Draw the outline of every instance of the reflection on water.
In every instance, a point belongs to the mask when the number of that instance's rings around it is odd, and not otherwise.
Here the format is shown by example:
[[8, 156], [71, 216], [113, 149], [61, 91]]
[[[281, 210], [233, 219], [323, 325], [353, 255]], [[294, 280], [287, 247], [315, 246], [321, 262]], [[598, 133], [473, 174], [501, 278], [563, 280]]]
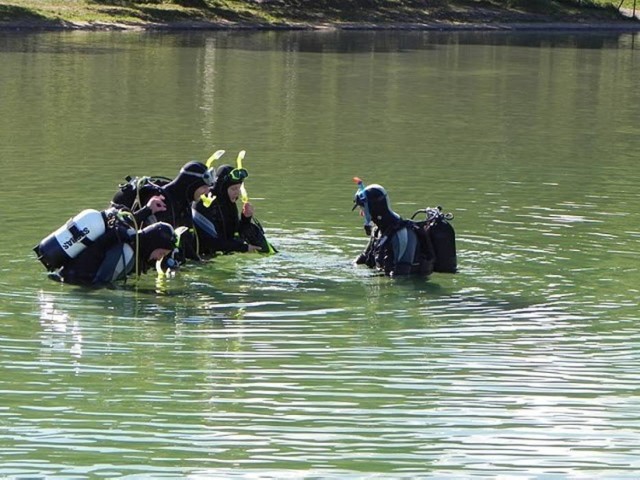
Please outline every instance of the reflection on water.
[[[262, 478], [395, 478], [574, 477], [633, 478], [640, 468], [635, 394], [640, 356], [637, 311], [639, 271], [634, 261], [640, 240], [637, 198], [640, 102], [635, 86], [637, 57], [627, 34], [354, 33], [257, 33], [199, 32], [186, 34], [0, 34], [1, 130], [11, 140], [0, 143], [4, 248], [0, 250], [0, 460], [0, 477]], [[251, 198], [279, 255], [225, 255], [157, 279], [152, 273], [112, 289], [91, 290], [48, 282], [30, 247], [82, 208], [102, 208], [124, 174], [173, 174], [184, 159], [205, 158], [218, 147], [236, 151], [246, 147]], [[407, 218], [415, 209], [437, 204], [454, 213], [461, 269], [457, 275], [434, 274], [428, 282], [414, 278], [391, 280], [350, 264], [366, 243], [360, 218], [351, 211], [354, 174], [387, 186], [395, 209]]]
[[[55, 36], [46, 36], [29, 32], [0, 33], [0, 51], [13, 52], [64, 55], [110, 55], [124, 52], [128, 49], [143, 49], [148, 47], [203, 48], [213, 41], [217, 49], [282, 52], [359, 54], [364, 53], [399, 53], [417, 50], [431, 50], [443, 47], [471, 45], [540, 48], [605, 49], [633, 49], [640, 40], [640, 35], [631, 24], [630, 31], [532, 31], [515, 33], [507, 31], [477, 31], [461, 32], [407, 31], [399, 35], [394, 31], [353, 31], [347, 30], [267, 32], [256, 31], [236, 32], [217, 32], [214, 39], [209, 32], [148, 32], [131, 39], [121, 33], [85, 32], [62, 33]], [[96, 41], [111, 36], [116, 42], [104, 43]]]

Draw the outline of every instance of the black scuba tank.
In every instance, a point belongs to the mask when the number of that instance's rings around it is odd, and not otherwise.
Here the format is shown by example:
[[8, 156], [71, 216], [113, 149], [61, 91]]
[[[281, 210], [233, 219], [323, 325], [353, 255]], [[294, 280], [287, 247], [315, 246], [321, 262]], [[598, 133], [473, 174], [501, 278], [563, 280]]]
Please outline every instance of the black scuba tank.
[[[118, 185], [118, 189], [112, 199], [112, 204], [124, 206], [128, 208], [133, 208], [139, 198], [140, 189], [150, 186], [159, 188], [165, 186], [172, 181], [171, 179], [161, 176], [147, 176], [141, 177], [133, 176], [126, 176], [124, 182]], [[139, 205], [139, 209], [145, 205]]]
[[38, 258], [49, 271], [53, 271], [64, 265], [70, 260], [76, 257], [105, 233], [108, 220], [118, 212], [114, 208], [103, 211], [88, 209], [84, 210], [46, 237], [33, 249]]
[[453, 215], [449, 213], [444, 214], [441, 206], [434, 208], [428, 208], [416, 211], [413, 215], [412, 219], [419, 213], [426, 213], [426, 220], [424, 224], [435, 254], [435, 260], [433, 270], [440, 273], [457, 273], [457, 255], [455, 239], [455, 232], [449, 220], [453, 220]]
[[429, 226], [428, 232], [435, 252], [435, 256], [434, 271], [442, 273], [457, 273], [457, 257], [455, 239], [455, 233], [453, 227], [446, 219], [442, 218], [437, 220]]

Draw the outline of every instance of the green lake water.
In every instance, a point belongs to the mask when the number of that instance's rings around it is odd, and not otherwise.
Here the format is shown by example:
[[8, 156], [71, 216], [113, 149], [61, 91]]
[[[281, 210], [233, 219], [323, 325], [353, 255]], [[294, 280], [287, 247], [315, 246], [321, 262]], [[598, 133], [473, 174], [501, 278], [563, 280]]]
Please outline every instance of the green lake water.
[[[3, 245], [0, 256], [0, 478], [635, 478], [640, 468], [640, 331], [639, 320], [640, 183], [640, 39], [637, 34], [353, 32], [38, 33], [2, 32], [0, 36], [0, 209]], [[225, 149], [228, 163], [244, 148], [248, 192], [278, 256], [233, 255], [186, 267], [169, 280], [147, 275], [117, 288], [94, 291], [51, 282], [30, 248], [84, 208], [104, 209], [125, 175], [175, 175], [185, 161], [207, 159], [215, 149]], [[355, 176], [387, 187], [395, 210], [407, 218], [418, 208], [439, 205], [454, 215], [460, 271], [455, 275], [435, 274], [428, 280], [382, 278], [350, 263], [366, 243], [361, 218], [351, 210]]]

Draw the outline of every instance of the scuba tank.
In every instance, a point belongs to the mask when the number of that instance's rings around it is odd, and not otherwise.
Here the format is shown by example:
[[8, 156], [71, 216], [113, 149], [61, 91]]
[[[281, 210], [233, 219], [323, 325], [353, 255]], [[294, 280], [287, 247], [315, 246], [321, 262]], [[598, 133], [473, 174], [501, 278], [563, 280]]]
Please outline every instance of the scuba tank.
[[53, 271], [62, 266], [70, 260], [76, 257], [89, 246], [93, 244], [106, 231], [107, 221], [117, 213], [115, 207], [101, 212], [91, 209], [84, 210], [46, 237], [33, 249], [38, 258], [49, 271]]
[[443, 213], [441, 205], [435, 208], [429, 208], [418, 210], [413, 214], [412, 219], [419, 213], [426, 213], [426, 221], [420, 222], [425, 228], [435, 252], [434, 271], [442, 273], [457, 273], [457, 257], [455, 239], [455, 231], [449, 221], [453, 219], [452, 213]]
[[140, 204], [140, 189], [149, 185], [160, 188], [171, 182], [170, 178], [159, 176], [150, 176], [138, 177], [126, 176], [124, 182], [118, 185], [118, 190], [115, 194], [112, 200], [112, 204], [124, 206], [131, 209], [135, 209], [135, 207], [141, 208], [143, 205]]

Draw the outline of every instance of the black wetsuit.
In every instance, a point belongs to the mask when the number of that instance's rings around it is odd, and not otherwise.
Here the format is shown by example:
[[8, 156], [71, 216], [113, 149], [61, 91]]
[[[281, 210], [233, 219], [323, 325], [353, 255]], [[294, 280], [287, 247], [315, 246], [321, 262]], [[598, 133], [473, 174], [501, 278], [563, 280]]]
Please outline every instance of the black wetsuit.
[[376, 227], [364, 252], [356, 259], [356, 263], [365, 264], [371, 268], [375, 268], [389, 276], [416, 274], [429, 275], [433, 270], [434, 257], [427, 238], [426, 233], [420, 232], [420, 228], [412, 222], [399, 219], [398, 222], [384, 230]]
[[199, 252], [203, 254], [213, 254], [217, 252], [229, 253], [234, 252], [248, 252], [248, 244], [238, 236], [242, 224], [247, 224], [251, 222], [251, 218], [239, 214], [236, 203], [230, 200], [228, 194], [228, 187], [242, 182], [231, 178], [229, 174], [234, 168], [228, 165], [223, 165], [218, 168], [216, 185], [211, 189], [211, 194], [216, 197], [208, 208], [200, 201], [194, 204], [193, 213], [194, 224], [198, 238], [198, 244]]
[[371, 185], [364, 190], [364, 195], [356, 196], [356, 203], [365, 202], [362, 206], [367, 208], [375, 227], [366, 249], [356, 258], [356, 263], [363, 264], [392, 276], [415, 274], [428, 275], [432, 273], [435, 256], [426, 231], [412, 221], [404, 220], [397, 214], [391, 210], [386, 191], [378, 185]]
[[177, 177], [168, 183], [161, 185], [150, 183], [145, 184], [140, 187], [138, 192], [131, 188], [121, 188], [113, 197], [112, 204], [116, 206], [123, 206], [129, 208], [140, 208], [144, 210], [147, 203], [153, 196], [163, 195], [167, 209], [163, 212], [158, 212], [153, 216], [150, 209], [146, 210], [147, 214], [141, 227], [158, 221], [165, 222], [176, 228], [181, 226], [192, 227], [193, 223], [191, 208], [195, 191], [200, 187], [207, 184], [203, 178], [198, 176], [198, 174], [204, 175], [207, 170], [206, 166], [199, 162], [188, 162], [181, 170]]
[[150, 265], [148, 260], [152, 252], [157, 248], [171, 249], [175, 241], [173, 228], [165, 223], [157, 223], [147, 227], [137, 234], [127, 223], [117, 222], [107, 228], [106, 232], [91, 245], [57, 271], [49, 275], [52, 279], [66, 283], [91, 286], [104, 286], [119, 280], [123, 280], [137, 268], [137, 274], [145, 273]]
[[55, 273], [49, 274], [52, 279], [62, 281], [66, 283], [97, 286], [107, 284], [125, 277], [132, 269], [131, 259], [135, 254], [135, 250], [130, 241], [130, 234], [127, 227], [119, 226], [113, 228], [109, 228], [106, 233], [99, 238], [79, 255], [70, 261]]

